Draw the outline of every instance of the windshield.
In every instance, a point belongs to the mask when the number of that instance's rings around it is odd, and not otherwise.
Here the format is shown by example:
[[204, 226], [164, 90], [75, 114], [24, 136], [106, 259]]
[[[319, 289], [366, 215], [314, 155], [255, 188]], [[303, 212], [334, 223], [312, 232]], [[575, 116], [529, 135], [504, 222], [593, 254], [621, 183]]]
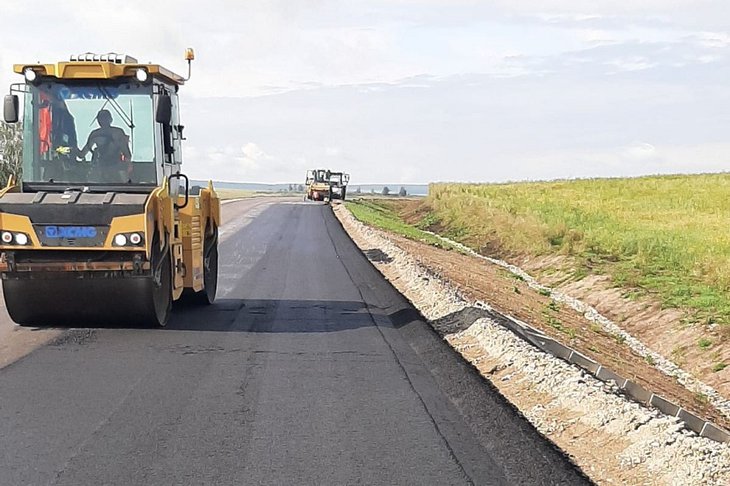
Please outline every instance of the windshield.
[[123, 184], [156, 184], [155, 145], [152, 92], [151, 87], [127, 83], [108, 85], [99, 83], [67, 84], [52, 82], [29, 87], [25, 100], [23, 167], [23, 182], [57, 183], [64, 185]]
[[342, 174], [332, 174], [330, 177], [330, 182], [336, 184], [341, 184], [342, 182]]

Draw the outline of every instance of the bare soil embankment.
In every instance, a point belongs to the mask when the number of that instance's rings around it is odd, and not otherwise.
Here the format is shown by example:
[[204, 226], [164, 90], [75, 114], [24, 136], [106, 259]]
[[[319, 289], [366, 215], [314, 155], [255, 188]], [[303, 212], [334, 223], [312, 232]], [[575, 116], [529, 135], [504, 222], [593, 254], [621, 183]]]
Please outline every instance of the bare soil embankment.
[[451, 344], [469, 360], [548, 437], [572, 456], [591, 477], [600, 482], [619, 482], [636, 484], [725, 484], [730, 478], [730, 447], [699, 437], [685, 429], [679, 420], [645, 408], [624, 398], [617, 391], [556, 358], [537, 351], [498, 325], [485, 319], [469, 319], [460, 323], [441, 322], [442, 317], [451, 314], [468, 314], [468, 309], [477, 301], [483, 301], [500, 311], [518, 318], [583, 351], [605, 365], [682, 404], [687, 408], [727, 426], [727, 420], [711, 405], [653, 366], [614, 336], [604, 331], [583, 316], [536, 291], [503, 269], [478, 258], [435, 247], [361, 225], [341, 205], [334, 208], [349, 233], [386, 277], [417, 306]]

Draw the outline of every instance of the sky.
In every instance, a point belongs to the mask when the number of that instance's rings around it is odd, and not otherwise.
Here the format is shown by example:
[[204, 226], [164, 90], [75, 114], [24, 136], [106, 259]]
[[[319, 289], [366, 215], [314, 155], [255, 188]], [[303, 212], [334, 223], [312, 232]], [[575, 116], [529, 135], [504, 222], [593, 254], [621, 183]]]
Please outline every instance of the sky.
[[65, 61], [71, 53], [122, 52], [185, 74], [184, 48], [196, 48], [192, 79], [181, 89], [182, 115], [187, 141], [184, 150], [184, 171], [194, 178], [249, 182], [302, 182], [308, 168], [329, 168], [351, 172], [353, 183], [421, 183], [437, 181], [493, 182], [565, 178], [633, 176], [646, 174], [730, 171], [730, 2], [697, 0], [570, 0], [548, 1], [392, 0], [388, 1], [270, 0], [143, 1], [131, 0], [109, 4], [81, 0], [49, 1], [2, 0], [3, 40], [0, 44], [0, 85], [21, 81], [12, 71], [12, 63]]

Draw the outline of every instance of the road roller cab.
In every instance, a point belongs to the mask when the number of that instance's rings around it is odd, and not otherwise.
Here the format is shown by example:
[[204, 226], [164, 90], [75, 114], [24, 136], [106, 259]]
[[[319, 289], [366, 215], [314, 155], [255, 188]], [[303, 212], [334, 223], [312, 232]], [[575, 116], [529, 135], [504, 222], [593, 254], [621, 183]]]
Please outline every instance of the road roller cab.
[[[187, 79], [158, 65], [139, 63], [129, 56], [84, 54], [63, 62], [48, 64], [16, 64], [14, 69], [26, 82], [11, 85], [11, 94], [4, 98], [4, 119], [11, 124], [22, 118], [23, 132], [22, 178], [12, 179], [0, 193], [0, 274], [7, 308], [12, 319], [20, 324], [41, 325], [66, 324], [143, 323], [166, 324], [173, 301], [185, 296], [202, 303], [213, 303], [217, 284], [217, 247], [221, 205], [211, 182], [197, 194], [190, 194], [188, 178], [182, 173], [183, 126], [180, 121], [178, 91]], [[189, 65], [194, 56], [189, 49], [185, 56]]]

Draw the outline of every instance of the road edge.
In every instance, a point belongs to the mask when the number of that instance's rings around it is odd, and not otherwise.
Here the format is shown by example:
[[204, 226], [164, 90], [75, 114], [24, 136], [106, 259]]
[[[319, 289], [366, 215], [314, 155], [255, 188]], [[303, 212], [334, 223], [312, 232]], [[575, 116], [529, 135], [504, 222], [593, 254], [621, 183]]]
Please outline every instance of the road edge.
[[[363, 295], [364, 302], [380, 302], [377, 285], [387, 289], [388, 293], [398, 296], [398, 302], [370, 307], [370, 312], [389, 345], [397, 347], [397, 341], [402, 340], [398, 353], [413, 354], [423, 366], [409, 366], [406, 359], [398, 358], [407, 374], [421, 367], [430, 372], [428, 377], [409, 375], [416, 387], [420, 380], [432, 379], [444, 398], [450, 400], [448, 404], [438, 403], [439, 397], [428, 397], [423, 401], [429, 413], [438, 415], [455, 429], [444, 431], [445, 439], [463, 440], [463, 434], [455, 422], [460, 421], [478, 441], [484, 457], [477, 457], [474, 450], [466, 450], [457, 444], [453, 451], [461, 464], [476, 484], [482, 484], [487, 475], [473, 473], [484, 473], [484, 465], [479, 461], [488, 461], [501, 470], [508, 484], [542, 484], [547, 474], [550, 484], [590, 484], [591, 480], [569, 455], [537, 430], [517, 407], [512, 403], [461, 354], [442, 338], [426, 318], [374, 265], [348, 232], [334, 211], [326, 211], [332, 224], [336, 224], [344, 240], [335, 242], [334, 233], [330, 232], [334, 247], [341, 249], [347, 244], [361, 262], [349, 264], [353, 267], [364, 263], [370, 274], [358, 276], [356, 271], [351, 273], [352, 280]], [[459, 417], [448, 419], [449, 411], [440, 408], [449, 406]], [[525, 470], [525, 463], [540, 464], [531, 471]], [[506, 448], [494, 448], [494, 442], [511, 444]], [[341, 262], [347, 267], [349, 258], [340, 258]], [[405, 351], [402, 346], [408, 346], [410, 353]]]

